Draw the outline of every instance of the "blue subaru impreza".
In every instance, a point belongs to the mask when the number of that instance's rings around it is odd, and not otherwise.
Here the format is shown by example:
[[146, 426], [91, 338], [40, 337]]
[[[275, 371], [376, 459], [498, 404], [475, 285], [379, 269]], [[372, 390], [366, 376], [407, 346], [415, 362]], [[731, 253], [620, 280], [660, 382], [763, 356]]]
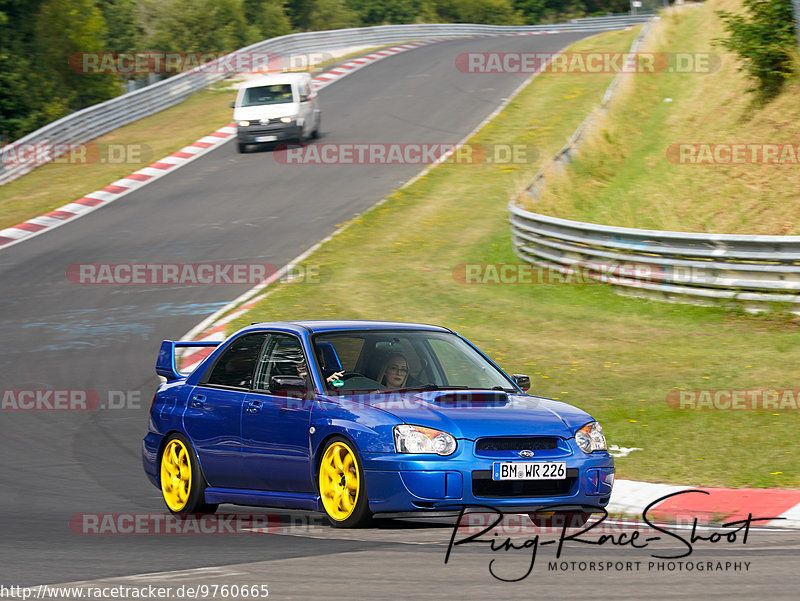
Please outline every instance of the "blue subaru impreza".
[[[143, 441], [143, 465], [148, 478], [161, 490], [168, 509], [175, 514], [214, 512], [221, 503], [322, 511], [337, 528], [363, 526], [373, 517], [399, 517], [414, 513], [494, 508], [499, 511], [537, 515], [557, 507], [559, 513], [582, 515], [607, 505], [614, 481], [614, 466], [600, 425], [587, 413], [568, 404], [527, 394], [529, 378], [520, 374], [509, 376], [466, 340], [447, 328], [428, 325], [369, 321], [300, 321], [259, 323], [240, 330], [221, 343], [163, 341], [155, 371], [167, 380], [158, 387], [151, 409], [148, 432]], [[217, 346], [188, 376], [176, 368], [176, 347]]]

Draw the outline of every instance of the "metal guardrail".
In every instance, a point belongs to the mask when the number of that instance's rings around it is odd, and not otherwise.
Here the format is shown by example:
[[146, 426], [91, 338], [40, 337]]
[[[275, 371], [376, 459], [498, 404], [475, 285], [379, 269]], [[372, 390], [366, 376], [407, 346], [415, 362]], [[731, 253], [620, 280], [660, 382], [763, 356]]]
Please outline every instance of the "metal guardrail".
[[[31, 161], [13, 161], [19, 148], [82, 144], [110, 131], [179, 103], [193, 93], [227, 77], [230, 73], [214, 72], [214, 62], [203, 66], [73, 113], [39, 129], [0, 149], [0, 185], [9, 182], [39, 166]], [[541, 31], [603, 31], [617, 29], [645, 22], [649, 17], [632, 18], [625, 16], [616, 18], [604, 18], [573, 23], [527, 26], [501, 26], [462, 24], [396, 25], [291, 34], [266, 40], [241, 49], [216, 61], [222, 63], [238, 53], [272, 53], [282, 56], [319, 52], [354, 46], [381, 46], [419, 40], [476, 36], [516, 35]]]
[[[509, 205], [512, 240], [515, 252], [523, 260], [544, 269], [551, 269], [579, 283], [589, 279], [618, 286], [624, 294], [694, 304], [715, 305], [736, 302], [751, 310], [763, 309], [776, 303], [787, 303], [793, 312], [800, 313], [800, 236], [713, 234], [638, 229], [573, 221], [530, 212], [518, 206], [516, 196]], [[569, 163], [593, 119], [591, 114], [579, 127], [565, 146], [552, 159], [553, 163]], [[544, 175], [540, 170], [523, 192], [537, 199], [537, 187], [544, 183]], [[605, 110], [619, 84], [621, 74], [614, 79], [603, 98], [600, 109]], [[632, 45], [631, 52], [637, 52], [647, 32], [646, 27]]]
[[702, 304], [716, 304], [721, 301], [739, 301], [748, 306], [772, 303], [792, 303], [794, 311], [800, 309], [800, 236], [772, 236], [694, 233], [636, 229], [579, 222], [532, 213], [519, 207], [510, 203], [512, 238], [516, 254], [527, 262], [568, 275], [578, 274], [589, 278], [627, 288], [627, 293]]

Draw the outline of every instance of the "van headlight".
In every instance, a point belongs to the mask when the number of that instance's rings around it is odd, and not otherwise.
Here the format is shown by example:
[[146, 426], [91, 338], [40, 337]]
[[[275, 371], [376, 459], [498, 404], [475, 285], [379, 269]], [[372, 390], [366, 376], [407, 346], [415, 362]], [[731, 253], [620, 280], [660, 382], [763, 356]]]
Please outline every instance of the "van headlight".
[[244, 121], [239, 121], [238, 124], [239, 127], [247, 127], [250, 125], [250, 121], [248, 121], [242, 120]]
[[591, 422], [578, 430], [575, 435], [576, 442], [581, 450], [588, 454], [593, 452], [606, 450], [607, 446], [602, 427], [596, 422]]
[[457, 444], [455, 438], [448, 433], [434, 429], [420, 426], [402, 424], [394, 427], [394, 439], [396, 452], [401, 453], [426, 454], [435, 454], [446, 456], [451, 454], [456, 450]]
[[279, 120], [283, 123], [288, 124], [292, 122], [293, 121], [293, 117], [283, 117]]

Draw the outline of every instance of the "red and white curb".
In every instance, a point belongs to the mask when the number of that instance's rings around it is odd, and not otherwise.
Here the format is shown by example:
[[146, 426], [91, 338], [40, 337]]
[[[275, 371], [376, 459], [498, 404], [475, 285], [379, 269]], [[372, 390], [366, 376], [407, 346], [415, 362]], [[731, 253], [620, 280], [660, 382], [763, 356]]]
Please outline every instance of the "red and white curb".
[[[236, 133], [235, 123], [231, 123], [179, 150], [139, 170], [100, 189], [45, 214], [0, 231], [0, 249], [6, 248], [56, 228], [109, 204], [206, 154], [232, 138]], [[446, 38], [409, 43], [374, 52], [349, 61], [314, 78], [315, 89], [321, 89], [343, 77], [377, 61], [411, 49], [441, 41]]]
[[53, 229], [100, 208], [162, 177], [173, 170], [211, 151], [236, 133], [236, 129], [230, 124], [159, 160], [101, 189], [88, 194], [55, 210], [12, 227], [0, 230], [0, 248], [8, 247]]
[[[748, 519], [748, 514], [755, 518], [765, 517], [782, 518], [766, 522], [755, 522], [755, 525], [782, 528], [800, 528], [800, 490], [790, 489], [770, 489], [698, 487], [670, 485], [626, 480], [616, 480], [607, 510], [611, 513], [631, 514], [641, 516], [645, 509], [657, 500], [675, 493], [682, 493], [654, 504], [648, 510], [648, 515], [663, 520], [685, 523], [697, 518], [699, 523], [717, 522], [722, 523]], [[692, 490], [704, 492], [683, 492]]]

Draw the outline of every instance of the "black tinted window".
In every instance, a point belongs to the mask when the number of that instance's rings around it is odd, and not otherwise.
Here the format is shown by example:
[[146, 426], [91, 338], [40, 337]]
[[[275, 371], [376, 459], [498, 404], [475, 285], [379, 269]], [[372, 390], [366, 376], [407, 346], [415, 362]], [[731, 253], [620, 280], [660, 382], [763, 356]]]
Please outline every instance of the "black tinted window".
[[276, 85], [264, 86], [249, 88], [245, 91], [244, 97], [241, 106], [251, 106], [286, 103], [291, 103], [293, 99], [291, 84], [278, 84]]
[[262, 333], [245, 335], [235, 340], [223, 353], [217, 361], [211, 373], [206, 380], [206, 384], [245, 388], [251, 388], [254, 369], [264, 340], [266, 335]]
[[306, 378], [308, 387], [312, 384], [308, 375], [308, 367], [299, 338], [291, 335], [280, 333], [276, 333], [271, 335], [260, 364], [258, 368], [255, 388], [259, 390], [269, 390], [269, 384], [271, 376], [297, 376]]

